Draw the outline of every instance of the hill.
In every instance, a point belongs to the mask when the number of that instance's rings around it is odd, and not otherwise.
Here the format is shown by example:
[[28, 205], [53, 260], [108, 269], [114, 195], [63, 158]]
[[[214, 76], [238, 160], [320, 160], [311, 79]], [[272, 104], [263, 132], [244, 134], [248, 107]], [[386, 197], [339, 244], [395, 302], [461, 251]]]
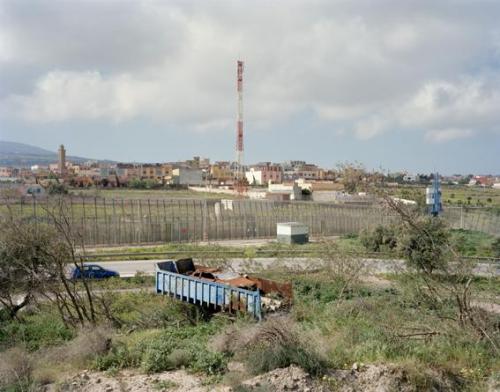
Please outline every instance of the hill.
[[[36, 164], [46, 165], [50, 163], [55, 163], [57, 160], [57, 153], [52, 151], [46, 150], [45, 149], [27, 144], [7, 141], [0, 141], [0, 166], [25, 167], [29, 167]], [[93, 159], [74, 156], [68, 156], [67, 160], [76, 163], [82, 163]]]

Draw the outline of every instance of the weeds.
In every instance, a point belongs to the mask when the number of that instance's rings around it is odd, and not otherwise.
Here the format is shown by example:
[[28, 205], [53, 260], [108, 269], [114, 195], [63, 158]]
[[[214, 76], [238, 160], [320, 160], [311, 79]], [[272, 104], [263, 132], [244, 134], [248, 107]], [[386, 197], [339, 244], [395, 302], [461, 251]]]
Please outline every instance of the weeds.
[[326, 359], [316, 347], [313, 341], [303, 337], [302, 333], [308, 335], [298, 327], [294, 321], [286, 317], [276, 317], [254, 326], [243, 325], [239, 327], [231, 327], [219, 335], [215, 344], [222, 353], [227, 353], [244, 362], [251, 373], [260, 374], [277, 368], [286, 367], [292, 364], [298, 365], [313, 375], [320, 375], [326, 367]]
[[0, 357], [0, 390], [5, 391], [17, 392], [34, 390], [35, 387], [32, 376], [33, 370], [33, 362], [28, 352], [20, 348], [15, 347], [2, 353]]
[[188, 325], [180, 329], [176, 327], [166, 327], [161, 330], [157, 330], [151, 333], [134, 333], [115, 342], [109, 352], [104, 355], [97, 357], [94, 363], [94, 367], [99, 370], [106, 370], [112, 368], [121, 369], [131, 367], [139, 367], [147, 373], [151, 373], [182, 368], [187, 368], [194, 372], [200, 372], [209, 375], [217, 375], [225, 371], [229, 357], [228, 355], [211, 351], [208, 347], [208, 340], [218, 327], [216, 322], [209, 323], [201, 322], [197, 325]]

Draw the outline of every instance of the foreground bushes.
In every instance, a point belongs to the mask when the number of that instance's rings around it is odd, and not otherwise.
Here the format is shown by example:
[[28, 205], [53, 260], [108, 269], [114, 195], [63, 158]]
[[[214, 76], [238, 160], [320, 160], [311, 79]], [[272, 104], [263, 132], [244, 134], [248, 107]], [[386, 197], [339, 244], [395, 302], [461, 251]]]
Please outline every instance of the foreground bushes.
[[321, 375], [327, 367], [326, 355], [317, 348], [321, 343], [321, 336], [313, 336], [302, 329], [289, 317], [280, 316], [271, 318], [259, 324], [250, 325], [246, 324], [232, 326], [217, 336], [213, 344], [219, 352], [227, 354], [246, 364], [247, 369], [254, 374], [264, 373], [277, 368], [287, 367], [293, 364], [299, 366], [312, 375]]
[[362, 244], [368, 251], [375, 252], [379, 252], [390, 251], [395, 249], [397, 245], [397, 241], [398, 233], [397, 228], [393, 226], [385, 226], [379, 225], [374, 229], [370, 230], [365, 228], [360, 235], [360, 240]]
[[116, 341], [109, 352], [96, 358], [94, 362], [94, 367], [99, 370], [120, 369], [130, 367], [139, 367], [147, 373], [152, 373], [182, 368], [186, 368], [196, 372], [201, 372], [211, 376], [223, 373], [226, 369], [229, 356], [223, 353], [214, 352], [207, 347], [209, 337], [213, 335], [220, 324], [216, 322], [208, 323], [203, 322], [195, 326], [186, 326], [182, 328], [168, 327], [161, 330], [148, 331], [147, 333], [137, 333], [127, 338]]

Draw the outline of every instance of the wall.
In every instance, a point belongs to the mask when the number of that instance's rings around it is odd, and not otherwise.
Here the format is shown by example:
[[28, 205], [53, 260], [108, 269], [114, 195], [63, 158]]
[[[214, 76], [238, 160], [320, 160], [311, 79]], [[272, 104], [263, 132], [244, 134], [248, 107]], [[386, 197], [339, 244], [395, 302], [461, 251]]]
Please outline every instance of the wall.
[[174, 169], [172, 173], [173, 177], [173, 183], [177, 185], [202, 185], [203, 183], [202, 174], [202, 170], [197, 169], [177, 168], [179, 169]]

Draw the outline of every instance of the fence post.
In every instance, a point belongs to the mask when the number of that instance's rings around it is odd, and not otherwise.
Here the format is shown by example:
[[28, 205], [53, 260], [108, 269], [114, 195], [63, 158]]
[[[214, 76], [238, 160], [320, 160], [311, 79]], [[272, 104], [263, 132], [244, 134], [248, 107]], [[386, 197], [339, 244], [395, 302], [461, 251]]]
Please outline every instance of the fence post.
[[208, 235], [207, 218], [208, 210], [207, 205], [207, 201], [205, 198], [203, 201], [202, 210], [203, 208], [202, 215], [202, 225], [203, 241], [207, 242], [208, 240]]

